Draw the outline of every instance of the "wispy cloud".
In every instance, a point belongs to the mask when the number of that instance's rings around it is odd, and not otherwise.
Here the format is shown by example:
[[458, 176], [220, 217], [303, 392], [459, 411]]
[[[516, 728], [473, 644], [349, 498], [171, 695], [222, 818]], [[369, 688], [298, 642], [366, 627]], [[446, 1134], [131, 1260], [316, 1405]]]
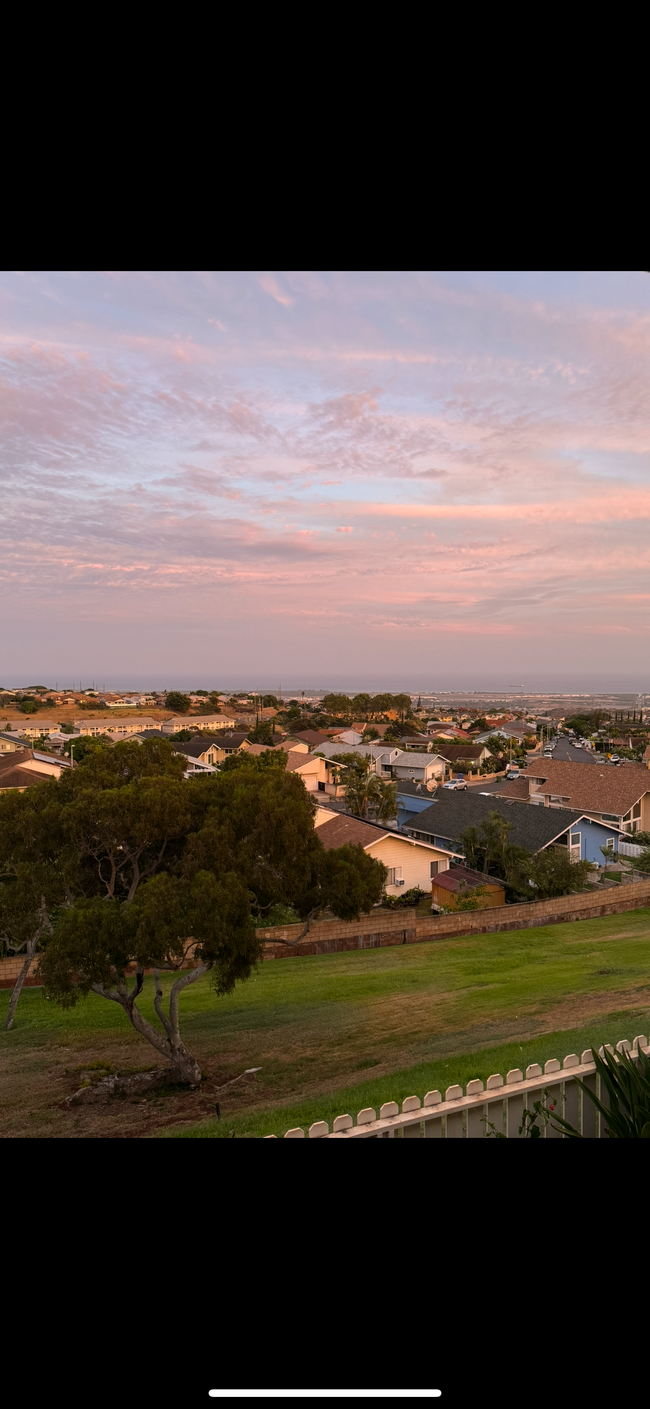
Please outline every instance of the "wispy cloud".
[[[600, 670], [605, 638], [608, 669], [646, 670], [635, 643], [648, 635], [650, 478], [650, 275], [232, 274], [188, 274], [33, 274], [1, 276], [0, 401], [4, 487], [0, 570], [10, 643], [13, 620], [39, 623], [46, 603], [49, 634], [74, 642], [73, 620], [94, 620], [99, 643], [104, 622], [123, 622], [119, 648], [137, 665], [144, 622], [195, 621], [207, 632], [238, 622], [234, 661], [246, 647], [285, 672], [303, 659], [299, 639], [287, 627], [314, 619], [321, 635], [336, 624], [334, 670], [376, 669], [388, 640], [395, 670], [420, 670], [424, 640], [436, 671], [467, 667], [467, 637], [477, 671], [510, 662], [514, 640], [521, 668]], [[439, 665], [434, 640], [443, 633], [446, 645]]]

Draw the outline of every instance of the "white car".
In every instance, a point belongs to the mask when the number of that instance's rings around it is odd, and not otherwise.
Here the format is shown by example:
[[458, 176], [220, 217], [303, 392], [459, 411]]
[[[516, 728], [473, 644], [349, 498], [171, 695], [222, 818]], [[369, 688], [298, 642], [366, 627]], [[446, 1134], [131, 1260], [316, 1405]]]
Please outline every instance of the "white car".
[[463, 781], [450, 781], [443, 784], [443, 789], [452, 790], [467, 790], [467, 784]]

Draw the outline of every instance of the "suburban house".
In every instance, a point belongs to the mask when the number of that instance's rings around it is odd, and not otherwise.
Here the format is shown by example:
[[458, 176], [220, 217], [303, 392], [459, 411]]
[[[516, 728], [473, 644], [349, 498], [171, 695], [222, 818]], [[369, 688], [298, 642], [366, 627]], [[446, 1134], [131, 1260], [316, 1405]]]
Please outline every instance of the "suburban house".
[[318, 835], [327, 851], [347, 844], [360, 846], [387, 867], [388, 873], [385, 887], [387, 894], [398, 895], [417, 886], [423, 891], [430, 893], [433, 879], [440, 873], [447, 870], [454, 854], [451, 849], [410, 838], [372, 823], [341, 813], [329, 813], [323, 807], [316, 813], [315, 824], [318, 829]]
[[287, 742], [294, 742], [306, 745], [310, 751], [332, 742], [332, 733], [315, 730], [301, 730], [288, 736]]
[[5, 735], [0, 735], [0, 754], [5, 753], [13, 753], [24, 748], [23, 744], [17, 739], [12, 738]]
[[48, 719], [38, 718], [33, 716], [24, 718], [24, 721], [14, 721], [12, 728], [24, 738], [37, 738], [43, 735], [48, 735], [53, 732], [58, 730], [59, 726], [57, 722]]
[[447, 760], [452, 769], [463, 771], [459, 765], [469, 765], [473, 768], [478, 768], [488, 759], [492, 756], [486, 747], [478, 743], [469, 744], [442, 746], [439, 750], [439, 755]]
[[[240, 752], [249, 750], [251, 746], [248, 741], [246, 733], [239, 732], [225, 733], [202, 740], [192, 740], [193, 743], [202, 743], [204, 747], [208, 743], [213, 755], [215, 764], [221, 763], [228, 757]], [[181, 744], [174, 744], [175, 749], [184, 750], [187, 745]]]
[[360, 744], [355, 746], [328, 741], [324, 744], [318, 745], [317, 752], [328, 759], [338, 755], [357, 754], [371, 759], [371, 770], [381, 777], [392, 778], [391, 767], [393, 762], [402, 752], [399, 748], [380, 744]]
[[395, 760], [390, 765], [393, 778], [398, 780], [405, 779], [410, 781], [427, 783], [433, 780], [444, 781], [446, 773], [446, 760], [438, 754], [428, 753], [411, 753], [401, 752]]
[[151, 717], [142, 716], [137, 717], [105, 716], [101, 719], [83, 717], [72, 720], [74, 728], [86, 736], [91, 736], [107, 734], [112, 738], [117, 740], [141, 733], [145, 730], [160, 732], [160, 723]]
[[450, 866], [447, 870], [437, 875], [432, 882], [432, 907], [456, 910], [459, 897], [469, 897], [473, 891], [481, 890], [486, 893], [476, 896], [478, 908], [491, 908], [505, 904], [505, 886], [503, 882], [463, 866]]
[[619, 767], [596, 763], [589, 765], [540, 758], [531, 763], [520, 778], [504, 787], [499, 797], [522, 800], [540, 807], [579, 809], [593, 819], [630, 833], [650, 830], [650, 777], [647, 768], [640, 764], [627, 763]]
[[503, 793], [484, 795], [473, 790], [465, 792], [438, 790], [434, 802], [401, 826], [409, 835], [458, 850], [460, 837], [467, 827], [478, 828], [491, 812], [498, 812], [511, 826], [508, 840], [534, 854], [550, 846], [563, 847], [572, 861], [588, 860], [599, 865], [603, 864], [602, 846], [617, 852], [619, 841], [626, 840], [622, 829], [594, 820], [580, 811], [568, 808], [546, 809], [528, 807], [525, 803], [505, 799]]
[[419, 814], [429, 808], [439, 785], [437, 780], [433, 779], [426, 783], [400, 779], [397, 784], [397, 821], [399, 830], [408, 830], [411, 820]]
[[156, 726], [165, 734], [174, 734], [187, 728], [189, 723], [202, 729], [219, 730], [233, 727], [236, 721], [221, 714], [212, 713], [200, 716], [175, 716]]
[[64, 762], [47, 755], [38, 754], [31, 749], [20, 749], [16, 751], [0, 755], [0, 793], [12, 790], [23, 791], [28, 787], [52, 778], [59, 778], [64, 768], [70, 766], [68, 762]]
[[345, 796], [345, 785], [339, 780], [341, 773], [345, 771], [345, 765], [335, 764], [316, 754], [306, 754], [301, 751], [292, 751], [287, 754], [286, 772], [296, 772], [301, 778], [308, 792], [325, 793], [337, 798]]
[[226, 755], [218, 739], [197, 737], [189, 741], [180, 742], [175, 741], [173, 745], [175, 753], [183, 754], [186, 758], [200, 764], [204, 767], [214, 767], [220, 762], [224, 761]]
[[339, 733], [330, 735], [334, 742], [339, 741], [351, 745], [359, 745], [362, 741], [362, 733], [352, 728], [343, 730]]

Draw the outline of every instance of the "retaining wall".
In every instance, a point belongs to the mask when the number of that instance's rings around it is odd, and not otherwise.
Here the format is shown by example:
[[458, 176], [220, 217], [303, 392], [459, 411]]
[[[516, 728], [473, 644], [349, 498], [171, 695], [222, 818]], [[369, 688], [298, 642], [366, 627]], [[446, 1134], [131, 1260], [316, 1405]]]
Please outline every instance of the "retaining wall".
[[[448, 938], [457, 936], [513, 930], [600, 917], [634, 910], [650, 904], [650, 879], [622, 888], [617, 885], [595, 894], [585, 893], [543, 901], [517, 904], [457, 914], [421, 916], [412, 908], [396, 911], [376, 911], [355, 922], [332, 920], [312, 922], [307, 936], [297, 946], [295, 942], [305, 926], [299, 924], [257, 930], [258, 936], [265, 941], [263, 956], [266, 960], [359, 950]], [[0, 988], [13, 987], [23, 961], [19, 957], [0, 960]], [[37, 962], [36, 958], [30, 966], [26, 984], [31, 987], [39, 982], [33, 975]], [[281, 941], [295, 941], [291, 946]]]
[[296, 940], [304, 926], [295, 925], [274, 929], [258, 929], [257, 934], [266, 941], [263, 958], [268, 959], [380, 947], [474, 934], [506, 931], [593, 918], [634, 910], [650, 903], [650, 880], [627, 887], [608, 887], [605, 892], [584, 893], [530, 903], [522, 903], [458, 914], [422, 916], [412, 910], [384, 913], [380, 911], [361, 918], [359, 922], [319, 921], [311, 924], [308, 936], [295, 947], [277, 941]]

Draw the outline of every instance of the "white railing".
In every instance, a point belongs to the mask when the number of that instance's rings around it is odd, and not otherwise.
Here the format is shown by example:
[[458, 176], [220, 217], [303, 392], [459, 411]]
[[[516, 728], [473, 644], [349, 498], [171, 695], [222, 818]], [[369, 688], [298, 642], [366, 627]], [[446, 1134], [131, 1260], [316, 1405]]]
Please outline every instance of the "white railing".
[[644, 848], [635, 844], [619, 841], [618, 850], [620, 854], [632, 857], [638, 857], [644, 854]]
[[[572, 1053], [563, 1060], [551, 1059], [543, 1067], [534, 1063], [527, 1067], [525, 1076], [519, 1068], [509, 1071], [504, 1082], [501, 1074], [490, 1075], [485, 1084], [479, 1079], [469, 1081], [465, 1094], [460, 1084], [448, 1087], [443, 1098], [439, 1090], [429, 1091], [422, 1101], [416, 1096], [405, 1098], [400, 1110], [396, 1102], [385, 1102], [380, 1109], [378, 1118], [374, 1108], [365, 1108], [358, 1112], [355, 1123], [348, 1113], [334, 1118], [331, 1131], [327, 1121], [314, 1122], [306, 1133], [302, 1127], [288, 1130], [283, 1138], [351, 1138], [483, 1138], [494, 1135], [518, 1139], [524, 1112], [546, 1093], [546, 1101], [586, 1138], [607, 1138], [605, 1119], [576, 1083], [575, 1077], [579, 1077], [606, 1107], [609, 1103], [607, 1092], [602, 1086], [589, 1048], [580, 1057]], [[650, 1056], [647, 1036], [639, 1035], [631, 1042], [624, 1040], [617, 1044], [617, 1052], [629, 1051], [634, 1057], [640, 1048]], [[540, 1133], [543, 1138], [566, 1138], [549, 1123]]]

